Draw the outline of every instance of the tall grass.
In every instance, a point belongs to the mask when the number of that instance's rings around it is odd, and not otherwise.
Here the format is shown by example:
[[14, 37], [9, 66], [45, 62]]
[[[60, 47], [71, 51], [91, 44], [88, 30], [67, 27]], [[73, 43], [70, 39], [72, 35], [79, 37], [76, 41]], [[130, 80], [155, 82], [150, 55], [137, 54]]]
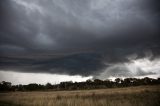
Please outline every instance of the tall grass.
[[0, 96], [0, 106], [160, 106], [160, 86], [142, 86], [140, 87], [134, 87], [122, 88], [106, 89], [92, 90], [72, 91], [64, 91], [46, 92], [19, 92], [5, 93], [1, 93]]

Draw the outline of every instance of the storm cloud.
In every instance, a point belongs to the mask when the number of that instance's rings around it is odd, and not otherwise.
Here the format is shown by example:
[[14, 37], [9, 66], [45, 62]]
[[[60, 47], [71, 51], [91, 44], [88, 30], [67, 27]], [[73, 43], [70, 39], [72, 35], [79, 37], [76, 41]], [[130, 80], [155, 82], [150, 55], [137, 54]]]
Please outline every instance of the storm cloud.
[[[135, 60], [147, 58], [151, 61], [155, 61], [155, 59], [159, 59], [160, 51], [160, 4], [159, 0], [87, 0], [36, 0], [32, 1], [30, 0], [1, 0], [0, 3], [0, 70], [9, 70], [21, 72], [42, 73], [52, 73], [87, 76], [92, 75], [98, 75], [106, 70], [107, 70], [107, 77], [112, 76], [120, 75], [120, 76], [130, 72], [130, 70], [126, 64], [131, 64]], [[137, 68], [138, 72], [135, 74], [131, 73], [126, 75], [136, 75], [155, 74], [151, 72], [146, 72], [142, 69]]]

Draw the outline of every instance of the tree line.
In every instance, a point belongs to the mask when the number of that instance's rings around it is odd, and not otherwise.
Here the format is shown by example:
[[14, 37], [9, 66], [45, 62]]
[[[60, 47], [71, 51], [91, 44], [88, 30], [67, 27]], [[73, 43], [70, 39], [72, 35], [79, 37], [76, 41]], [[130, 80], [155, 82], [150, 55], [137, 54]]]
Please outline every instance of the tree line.
[[1, 92], [8, 91], [47, 91], [52, 90], [56, 91], [61, 90], [81, 90], [98, 89], [110, 88], [123, 87], [135, 86], [146, 85], [156, 85], [160, 84], [160, 78], [155, 79], [146, 77], [141, 79], [135, 78], [124, 78], [126, 79], [116, 78], [114, 81], [110, 80], [104, 80], [96, 79], [92, 80], [90, 79], [84, 82], [71, 82], [73, 81], [60, 82], [60, 84], [54, 84], [48, 83], [44, 85], [33, 83], [26, 85], [12, 85], [11, 82], [2, 81], [0, 84], [0, 90]]

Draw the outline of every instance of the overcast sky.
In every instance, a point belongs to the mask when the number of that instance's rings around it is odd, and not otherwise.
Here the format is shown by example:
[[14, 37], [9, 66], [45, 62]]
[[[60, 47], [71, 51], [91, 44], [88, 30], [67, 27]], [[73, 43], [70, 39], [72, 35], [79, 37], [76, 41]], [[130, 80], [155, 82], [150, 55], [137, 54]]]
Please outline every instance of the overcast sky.
[[[89, 78], [96, 78], [105, 79], [113, 77], [146, 77], [144, 76], [160, 77], [160, 0], [0, 0], [0, 81], [5, 80], [14, 82], [14, 84], [21, 83], [25, 83], [23, 84], [34, 82], [40, 83], [49, 82], [58, 82], [67, 80], [79, 81], [83, 81]], [[44, 76], [43, 81], [39, 80]]]

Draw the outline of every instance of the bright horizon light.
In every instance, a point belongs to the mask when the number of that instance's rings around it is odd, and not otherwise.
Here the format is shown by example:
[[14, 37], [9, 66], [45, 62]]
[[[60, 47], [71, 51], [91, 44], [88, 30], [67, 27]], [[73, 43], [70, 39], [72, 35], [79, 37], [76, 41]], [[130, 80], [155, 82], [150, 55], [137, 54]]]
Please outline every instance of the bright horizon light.
[[22, 73], [18, 72], [6, 71], [0, 71], [0, 81], [4, 81], [11, 82], [13, 85], [22, 84], [36, 83], [41, 84], [51, 83], [52, 84], [57, 84], [64, 81], [68, 81], [79, 82], [85, 81], [89, 79], [92, 79], [92, 76], [84, 77], [78, 75], [74, 76], [66, 75], [50, 74], [44, 73]]

